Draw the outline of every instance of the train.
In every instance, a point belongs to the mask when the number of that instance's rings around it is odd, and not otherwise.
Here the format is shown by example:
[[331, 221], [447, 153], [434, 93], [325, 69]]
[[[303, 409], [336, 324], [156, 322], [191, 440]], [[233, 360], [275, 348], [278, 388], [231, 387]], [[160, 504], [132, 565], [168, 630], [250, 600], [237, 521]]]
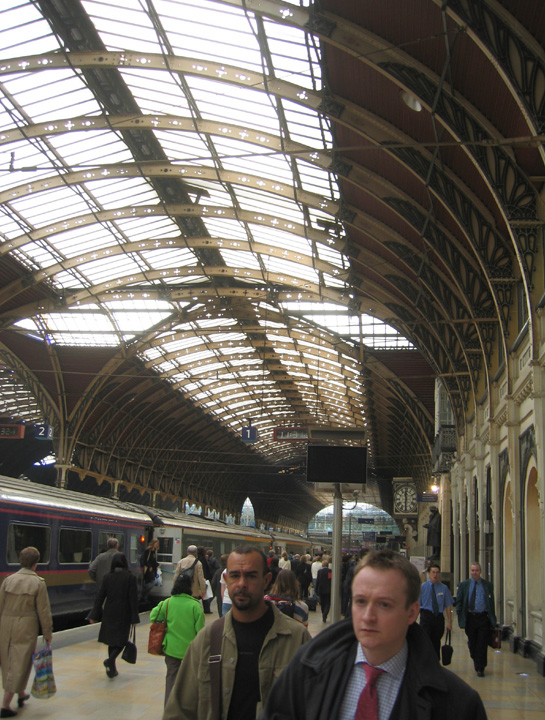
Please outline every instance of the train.
[[159, 540], [158, 560], [161, 566], [161, 584], [152, 589], [150, 596], [155, 602], [170, 595], [176, 565], [191, 544], [200, 545], [212, 550], [217, 558], [241, 544], [253, 544], [266, 553], [272, 548], [277, 554], [284, 550], [296, 553], [312, 552], [313, 548], [304, 537], [231, 524], [201, 516], [158, 509], [110, 498], [95, 496], [38, 484], [24, 480], [0, 476], [0, 543], [4, 543], [4, 553], [0, 552], [0, 584], [6, 576], [19, 570], [18, 556], [22, 548], [35, 546], [42, 554], [36, 572], [44, 578], [47, 585], [53, 617], [58, 618], [85, 615], [93, 605], [96, 588], [88, 573], [89, 562], [106, 549], [107, 538], [117, 537], [120, 551], [126, 554], [131, 570], [141, 583], [140, 556], [152, 537]]

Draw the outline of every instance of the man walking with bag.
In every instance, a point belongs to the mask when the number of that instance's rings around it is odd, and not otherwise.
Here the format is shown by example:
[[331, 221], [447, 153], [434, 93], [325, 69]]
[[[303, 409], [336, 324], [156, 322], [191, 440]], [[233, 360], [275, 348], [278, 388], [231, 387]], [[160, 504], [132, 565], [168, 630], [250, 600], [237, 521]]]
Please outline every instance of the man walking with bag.
[[481, 577], [481, 566], [477, 561], [471, 564], [471, 578], [462, 582], [459, 586], [456, 597], [456, 609], [460, 628], [465, 629], [470, 654], [478, 677], [484, 677], [487, 659], [488, 640], [491, 628], [496, 625], [495, 605], [493, 584]]
[[180, 574], [189, 575], [192, 579], [192, 596], [196, 599], [200, 600], [205, 597], [206, 587], [203, 569], [202, 565], [197, 556], [198, 548], [194, 544], [187, 547], [187, 556], [181, 559], [177, 564], [174, 575], [174, 583]]
[[453, 598], [447, 586], [440, 582], [440, 566], [434, 563], [428, 569], [428, 580], [421, 586], [420, 597], [420, 625], [432, 642], [436, 654], [440, 659], [440, 644], [445, 628], [445, 612], [447, 619], [447, 631], [451, 631], [452, 627], [451, 617]]

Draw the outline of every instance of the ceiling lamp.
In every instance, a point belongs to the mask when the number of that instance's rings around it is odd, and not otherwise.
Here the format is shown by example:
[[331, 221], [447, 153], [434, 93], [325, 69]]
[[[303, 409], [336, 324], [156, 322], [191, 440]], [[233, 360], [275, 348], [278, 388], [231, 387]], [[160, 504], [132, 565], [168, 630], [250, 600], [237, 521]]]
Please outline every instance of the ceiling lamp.
[[422, 105], [418, 99], [413, 95], [407, 92], [402, 92], [401, 96], [405, 104], [412, 110], [419, 113], [422, 109]]

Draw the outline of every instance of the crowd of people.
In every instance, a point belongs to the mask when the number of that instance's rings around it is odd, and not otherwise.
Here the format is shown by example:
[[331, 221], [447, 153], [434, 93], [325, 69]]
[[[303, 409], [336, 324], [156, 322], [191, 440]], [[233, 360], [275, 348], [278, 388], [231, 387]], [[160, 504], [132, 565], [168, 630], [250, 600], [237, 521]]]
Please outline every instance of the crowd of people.
[[[269, 552], [269, 558], [252, 545], [240, 546], [216, 560], [212, 551], [189, 544], [186, 555], [176, 566], [171, 596], [152, 609], [150, 620], [165, 623], [163, 650], [166, 672], [163, 720], [278, 720], [325, 719], [356, 720], [419, 719], [421, 708], [429, 718], [480, 720], [487, 717], [478, 693], [440, 664], [440, 645], [445, 629], [451, 630], [454, 600], [447, 585], [441, 582], [439, 565], [431, 559], [422, 578], [407, 558], [391, 550], [361, 552], [359, 557], [343, 556], [341, 564], [341, 611], [345, 618], [311, 638], [308, 629], [309, 609], [319, 603], [323, 621], [327, 622], [331, 596], [331, 557]], [[6, 578], [0, 588], [0, 654], [4, 692], [0, 718], [18, 714], [10, 705], [15, 695], [20, 709], [29, 698], [26, 692], [40, 625], [46, 644], [52, 640], [52, 621], [45, 581], [35, 572], [40, 555], [36, 548], [25, 548], [20, 554], [20, 571]], [[158, 573], [157, 541], [151, 541], [141, 557], [142, 575], [140, 598], [136, 580], [115, 538], [109, 538], [106, 550], [89, 565], [89, 575], [97, 584], [96, 600], [87, 620], [101, 623], [98, 641], [107, 645], [108, 653], [104, 665], [108, 679], [118, 676], [116, 660], [128, 642], [131, 628], [139, 622], [138, 604], [149, 597], [151, 571]], [[480, 564], [471, 564], [471, 577], [459, 585], [455, 607], [460, 627], [464, 629], [477, 676], [485, 676], [489, 630], [496, 625], [493, 585], [481, 577]], [[219, 619], [204, 623], [214, 599]]]

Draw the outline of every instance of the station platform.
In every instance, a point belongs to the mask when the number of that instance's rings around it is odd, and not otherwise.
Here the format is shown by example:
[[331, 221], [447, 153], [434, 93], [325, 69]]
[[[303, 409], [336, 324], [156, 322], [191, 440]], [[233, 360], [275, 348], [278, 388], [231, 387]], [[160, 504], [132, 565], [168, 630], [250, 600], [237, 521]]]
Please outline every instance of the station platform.
[[[149, 625], [149, 613], [144, 613], [137, 629], [138, 661], [136, 665], [129, 665], [118, 659], [119, 676], [111, 680], [106, 677], [103, 662], [106, 656], [106, 646], [97, 642], [99, 624], [55, 633], [52, 645], [57, 694], [49, 700], [38, 700], [32, 697], [18, 713], [18, 717], [28, 720], [105, 720], [161, 720], [163, 707], [165, 666], [163, 658], [148, 655], [146, 651]], [[535, 663], [510, 652], [507, 643], [501, 651], [489, 651], [489, 664], [484, 678], [478, 678], [473, 670], [463, 632], [455, 626], [453, 637], [454, 656], [450, 669], [479, 691], [486, 708], [489, 720], [542, 720], [545, 716], [545, 678], [537, 675]], [[309, 629], [313, 637], [325, 627], [319, 611], [310, 613]], [[217, 618], [216, 612], [206, 616], [206, 622], [210, 623]]]

